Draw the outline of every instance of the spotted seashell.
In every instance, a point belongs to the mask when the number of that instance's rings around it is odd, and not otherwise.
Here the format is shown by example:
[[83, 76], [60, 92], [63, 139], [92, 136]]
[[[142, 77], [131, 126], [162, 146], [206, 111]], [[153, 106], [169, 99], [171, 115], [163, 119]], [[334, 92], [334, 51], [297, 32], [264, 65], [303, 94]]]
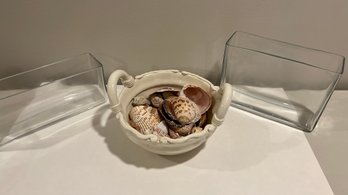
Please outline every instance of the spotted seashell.
[[172, 97], [164, 101], [168, 101], [170, 103], [166, 103], [167, 107], [164, 107], [166, 112], [172, 119], [177, 120], [180, 124], [184, 125], [197, 122], [198, 121], [200, 117], [200, 113], [199, 109], [196, 104], [187, 98], [185, 97]]
[[210, 107], [212, 103], [212, 98], [211, 94], [210, 94], [203, 89], [197, 86], [188, 84], [184, 86], [183, 87], [180, 93], [180, 96], [182, 96], [186, 97], [195, 103], [199, 108], [201, 114], [207, 112]]
[[165, 112], [168, 110], [170, 105], [170, 102], [168, 101], [163, 101], [163, 102], [162, 106], [158, 109], [161, 115], [164, 119], [166, 123], [170, 129], [174, 129], [181, 128], [183, 125], [178, 122], [173, 114]]
[[154, 130], [154, 126], [155, 128], [161, 121], [160, 116], [156, 108], [151, 107], [151, 106], [142, 105], [140, 106], [136, 106], [131, 109], [129, 113], [130, 123], [131, 125], [141, 133], [146, 135], [147, 134], [152, 134]]
[[150, 101], [146, 98], [142, 96], [137, 96], [133, 98], [132, 103], [133, 106], [148, 105], [150, 105]]
[[151, 102], [151, 104], [155, 107], [159, 108], [161, 105], [163, 101], [163, 100], [162, 96], [158, 93], [154, 93], [150, 95], [149, 98]]

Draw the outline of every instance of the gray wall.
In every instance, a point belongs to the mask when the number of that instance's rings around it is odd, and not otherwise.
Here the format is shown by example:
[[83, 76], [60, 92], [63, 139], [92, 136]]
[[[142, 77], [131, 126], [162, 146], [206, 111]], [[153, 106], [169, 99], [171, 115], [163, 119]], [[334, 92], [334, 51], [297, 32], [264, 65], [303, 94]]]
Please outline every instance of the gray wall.
[[[41, 65], [66, 57], [77, 55], [84, 52], [92, 52], [102, 56], [107, 55], [113, 57], [116, 62], [105, 58], [107, 72], [120, 68], [126, 69], [132, 74], [139, 74], [153, 69], [178, 68], [192, 71], [213, 80], [218, 79], [225, 41], [236, 30], [245, 31], [277, 39], [348, 56], [348, 27], [347, 23], [348, 15], [348, 1], [344, 0], [228, 0], [202, 1], [174, 0], [170, 1], [158, 0], [131, 0], [127, 1], [113, 0], [88, 0], [84, 1], [60, 0], [18, 0], [6, 1], [2, 0], [0, 6], [0, 77]], [[337, 87], [348, 89], [348, 70]]]

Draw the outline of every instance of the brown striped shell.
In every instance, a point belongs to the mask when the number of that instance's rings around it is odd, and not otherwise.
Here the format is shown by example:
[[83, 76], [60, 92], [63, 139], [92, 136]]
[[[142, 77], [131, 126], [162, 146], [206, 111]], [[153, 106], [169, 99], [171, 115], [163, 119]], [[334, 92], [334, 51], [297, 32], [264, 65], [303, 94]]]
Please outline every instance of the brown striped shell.
[[169, 117], [170, 118], [174, 120], [179, 122], [182, 125], [186, 125], [192, 123], [194, 123], [198, 121], [200, 117], [200, 114], [199, 109], [196, 104], [187, 98], [185, 97], [172, 97], [170, 98], [165, 100], [163, 104], [163, 109]]
[[154, 130], [154, 129], [161, 121], [160, 116], [156, 108], [154, 108], [150, 106], [144, 105], [139, 105], [141, 106], [136, 106], [131, 109], [129, 113], [130, 123], [131, 125], [141, 133], [146, 135], [147, 134], [152, 134]]
[[164, 101], [162, 105], [159, 109], [159, 111], [161, 115], [164, 119], [170, 129], [174, 129], [181, 128], [183, 125], [179, 123], [179, 122], [175, 120], [177, 119], [173, 119], [174, 115], [171, 115], [171, 113], [168, 114], [165, 110], [166, 110], [170, 109], [165, 107], [168, 107], [168, 103], [170, 105], [167, 101]]

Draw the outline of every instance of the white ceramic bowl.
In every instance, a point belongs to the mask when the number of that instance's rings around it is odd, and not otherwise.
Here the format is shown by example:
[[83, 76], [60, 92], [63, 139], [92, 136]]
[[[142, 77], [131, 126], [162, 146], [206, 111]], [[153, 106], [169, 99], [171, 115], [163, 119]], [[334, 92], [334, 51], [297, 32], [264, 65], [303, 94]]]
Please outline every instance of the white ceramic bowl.
[[[188, 72], [175, 70], [161, 70], [149, 72], [139, 75], [134, 78], [122, 70], [116, 70], [110, 75], [107, 86], [111, 107], [117, 118], [120, 122], [122, 126], [122, 130], [132, 142], [151, 152], [164, 155], [173, 155], [183, 153], [191, 150], [203, 143], [213, 134], [217, 127], [222, 123], [231, 101], [232, 95], [232, 89], [230, 85], [226, 84], [221, 88], [215, 86], [207, 80], [197, 75]], [[128, 114], [131, 107], [131, 102], [134, 97], [140, 94], [149, 94], [153, 92], [158, 88], [171, 86], [174, 87], [181, 87], [186, 84], [190, 84], [197, 85], [213, 95], [213, 101], [212, 108], [208, 113], [208, 122], [202, 132], [191, 134], [187, 136], [176, 139], [172, 139], [168, 137], [159, 137], [155, 135], [146, 135], [142, 134], [132, 127], [128, 122]], [[119, 79], [120, 79], [125, 87], [117, 96], [117, 83]]]

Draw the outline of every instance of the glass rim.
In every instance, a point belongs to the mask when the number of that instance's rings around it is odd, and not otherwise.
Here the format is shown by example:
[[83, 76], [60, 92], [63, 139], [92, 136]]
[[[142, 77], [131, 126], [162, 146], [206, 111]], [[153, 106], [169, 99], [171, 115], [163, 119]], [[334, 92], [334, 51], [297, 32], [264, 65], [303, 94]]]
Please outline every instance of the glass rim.
[[97, 68], [102, 67], [102, 66], [101, 62], [97, 59], [96, 58], [93, 54], [89, 52], [86, 52], [75, 56], [61, 59], [48, 64], [42, 65], [38, 67], [24, 71], [8, 76], [1, 78], [0, 77], [0, 82], [1, 82], [8, 79], [18, 76], [22, 75], [38, 70], [50, 67], [60, 63], [75, 59], [75, 58], [83, 56], [88, 56], [92, 58], [94, 60], [98, 62], [96, 67], [89, 68], [84, 70], [84, 72], [90, 70], [96, 69]]
[[[233, 47], [261, 53], [267, 55], [280, 58], [282, 59], [291, 61], [299, 63], [310, 66], [314, 68], [316, 68], [332, 72], [334, 73], [343, 74], [344, 70], [345, 60], [345, 56], [335, 53], [322, 50], [308, 47], [288, 42], [275, 39], [266, 37], [259, 35], [243, 31], [238, 30], [233, 32], [226, 42], [225, 45], [229, 47]], [[282, 56], [268, 52], [262, 51], [256, 49], [252, 49], [244, 47], [243, 47], [233, 44], [230, 43], [233, 38], [236, 34], [244, 34], [262, 39], [283, 44], [283, 45], [302, 49], [309, 50], [322, 53], [328, 55], [332, 55], [340, 59], [341, 62], [339, 66], [340, 66], [339, 70], [335, 71], [320, 67], [314, 64], [307, 63], [299, 60], [292, 59]]]
[[37, 86], [33, 88], [28, 89], [18, 92], [12, 94], [7, 96], [1, 97], [0, 96], [0, 100], [3, 100], [20, 94], [29, 92], [33, 90], [38, 89], [47, 85], [49, 85], [55, 82], [61, 81], [90, 72], [94, 71], [98, 69], [103, 69], [103, 67], [101, 63], [90, 53], [86, 52], [88, 53], [83, 53], [79, 55], [73, 57], [65, 58], [61, 60], [51, 63], [32, 69], [25, 71], [6, 77], [0, 79], [0, 83], [1, 82], [5, 80], [13, 78], [17, 76], [19, 76], [38, 70], [48, 67], [64, 62], [71, 60], [80, 56], [84, 56], [84, 55], [92, 57], [98, 64], [96, 67], [89, 68], [74, 74], [71, 74], [55, 80], [51, 82], [48, 82], [44, 84]]

